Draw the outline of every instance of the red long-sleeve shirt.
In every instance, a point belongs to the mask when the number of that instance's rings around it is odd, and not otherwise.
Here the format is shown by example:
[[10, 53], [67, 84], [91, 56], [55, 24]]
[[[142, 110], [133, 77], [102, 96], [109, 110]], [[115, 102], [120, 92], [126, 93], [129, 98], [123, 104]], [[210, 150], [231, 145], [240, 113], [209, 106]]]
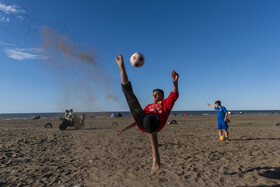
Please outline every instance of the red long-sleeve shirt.
[[[168, 97], [168, 98], [165, 99], [157, 103], [150, 104], [146, 106], [144, 110], [146, 113], [153, 114], [159, 117], [160, 121], [160, 124], [157, 130], [158, 133], [165, 125], [167, 121], [171, 111], [175, 103], [179, 96], [179, 94], [172, 91]], [[138, 127], [138, 129], [142, 131], [142, 132], [146, 132], [147, 131]]]

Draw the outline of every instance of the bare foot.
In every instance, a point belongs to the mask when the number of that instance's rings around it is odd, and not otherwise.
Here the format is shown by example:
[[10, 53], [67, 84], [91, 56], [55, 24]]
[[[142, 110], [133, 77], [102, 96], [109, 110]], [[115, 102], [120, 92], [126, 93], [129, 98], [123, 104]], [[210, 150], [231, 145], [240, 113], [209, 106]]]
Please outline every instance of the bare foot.
[[159, 159], [155, 159], [157, 160], [153, 161], [153, 165], [151, 171], [151, 175], [156, 174], [160, 169], [160, 163]]
[[115, 58], [117, 63], [118, 63], [119, 67], [123, 66], [124, 62], [123, 60], [123, 56], [121, 54], [119, 55]]

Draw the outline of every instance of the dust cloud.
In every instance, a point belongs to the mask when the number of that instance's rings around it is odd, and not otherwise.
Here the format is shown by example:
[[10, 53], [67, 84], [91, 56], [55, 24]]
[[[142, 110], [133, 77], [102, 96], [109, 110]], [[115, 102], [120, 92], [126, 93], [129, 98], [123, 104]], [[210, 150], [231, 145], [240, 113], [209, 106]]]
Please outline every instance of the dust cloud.
[[47, 69], [54, 70], [58, 73], [59, 81], [61, 84], [63, 92], [62, 96], [59, 100], [59, 107], [63, 110], [70, 107], [75, 107], [75, 109], [81, 111], [81, 110], [86, 111], [97, 109], [102, 111], [102, 106], [96, 106], [95, 102], [101, 97], [105, 97], [107, 99], [116, 100], [116, 97], [112, 94], [113, 92], [110, 86], [111, 81], [109, 75], [105, 71], [101, 69], [95, 50], [88, 45], [79, 46], [69, 39], [69, 37], [49, 27], [45, 26], [40, 30], [40, 33], [42, 42], [41, 46], [47, 58], [47, 64], [46, 62]]

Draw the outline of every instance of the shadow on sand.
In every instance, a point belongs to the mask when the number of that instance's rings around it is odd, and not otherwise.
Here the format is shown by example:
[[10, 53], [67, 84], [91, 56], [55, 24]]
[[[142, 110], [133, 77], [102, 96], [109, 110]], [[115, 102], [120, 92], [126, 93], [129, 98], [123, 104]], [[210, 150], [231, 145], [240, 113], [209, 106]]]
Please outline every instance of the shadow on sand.
[[256, 141], [261, 140], [259, 141], [264, 140], [274, 140], [279, 141], [280, 139], [280, 138], [248, 138], [246, 139], [229, 139], [232, 141], [250, 141], [255, 140]]
[[[280, 167], [255, 167], [257, 168], [252, 168], [245, 171], [235, 172], [230, 173], [226, 173], [224, 174], [228, 175], [245, 174], [251, 172], [257, 171], [258, 175], [262, 177], [264, 177], [270, 179], [280, 180]], [[260, 185], [257, 187], [262, 187], [266, 186], [267, 187], [272, 185]], [[277, 187], [278, 186], [280, 187], [280, 185], [273, 185], [273, 187]]]
[[78, 131], [93, 130], [111, 130], [114, 128], [106, 127], [102, 127], [100, 128], [85, 128], [78, 130], [77, 130], [74, 128], [68, 128], [62, 131]]

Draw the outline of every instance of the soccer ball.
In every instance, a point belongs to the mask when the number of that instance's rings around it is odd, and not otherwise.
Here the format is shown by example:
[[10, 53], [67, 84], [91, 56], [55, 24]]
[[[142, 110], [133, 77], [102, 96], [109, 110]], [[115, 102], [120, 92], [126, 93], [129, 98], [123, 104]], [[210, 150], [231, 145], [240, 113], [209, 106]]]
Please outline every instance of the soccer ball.
[[225, 140], [225, 136], [223, 134], [221, 137], [220, 135], [220, 140], [223, 141]]
[[141, 53], [137, 52], [135, 53], [131, 56], [130, 61], [131, 65], [135, 67], [141, 67], [144, 63], [145, 60], [143, 55]]

